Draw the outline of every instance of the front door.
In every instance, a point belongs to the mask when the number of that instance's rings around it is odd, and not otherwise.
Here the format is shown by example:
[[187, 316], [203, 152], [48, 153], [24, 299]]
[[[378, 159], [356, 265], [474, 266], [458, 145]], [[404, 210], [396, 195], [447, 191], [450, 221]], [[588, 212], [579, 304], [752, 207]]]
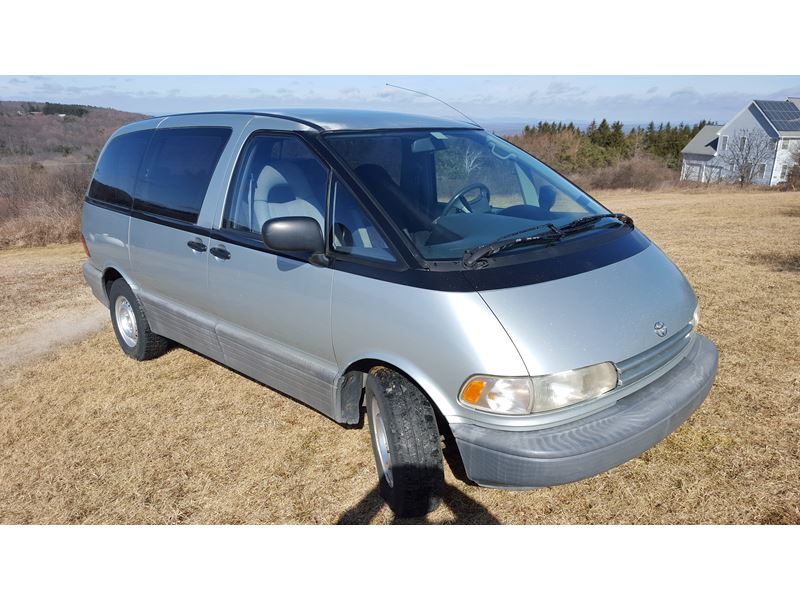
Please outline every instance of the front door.
[[286, 216], [306, 216], [316, 219], [324, 231], [329, 172], [300, 138], [292, 135], [259, 134], [250, 139], [241, 153], [220, 228], [212, 232], [209, 251], [209, 292], [218, 320], [216, 329], [226, 364], [327, 414], [332, 412], [337, 367], [332, 347], [330, 313], [332, 270], [310, 264], [305, 256], [280, 256], [267, 251], [260, 234], [263, 223], [268, 219]]

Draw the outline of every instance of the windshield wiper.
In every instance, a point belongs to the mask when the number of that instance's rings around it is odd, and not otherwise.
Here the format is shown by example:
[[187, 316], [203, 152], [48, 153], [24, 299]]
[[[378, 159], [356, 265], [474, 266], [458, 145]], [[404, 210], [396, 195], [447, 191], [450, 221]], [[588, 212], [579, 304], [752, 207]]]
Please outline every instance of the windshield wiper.
[[584, 229], [598, 221], [607, 218], [614, 218], [627, 225], [634, 226], [634, 223], [632, 218], [622, 213], [606, 213], [600, 214], [591, 215], [577, 219], [558, 228], [564, 234], [570, 234]]
[[[462, 262], [466, 267], [473, 267], [482, 259], [492, 256], [502, 251], [512, 247], [526, 245], [551, 244], [560, 240], [563, 235], [559, 229], [551, 224], [545, 225], [550, 228], [551, 232], [539, 235], [524, 237], [520, 237], [515, 234], [511, 234], [518, 237], [509, 237], [500, 239], [490, 243], [466, 250], [463, 257]], [[541, 225], [536, 227], [524, 230], [518, 233], [535, 229], [541, 228]]]

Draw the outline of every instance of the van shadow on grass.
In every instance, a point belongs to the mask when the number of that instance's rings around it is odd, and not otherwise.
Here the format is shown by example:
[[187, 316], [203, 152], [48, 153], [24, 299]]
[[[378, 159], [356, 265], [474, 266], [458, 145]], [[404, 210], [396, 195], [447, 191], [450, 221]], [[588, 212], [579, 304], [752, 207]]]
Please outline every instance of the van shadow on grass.
[[[499, 525], [500, 521], [482, 504], [471, 498], [459, 489], [445, 483], [441, 494], [442, 502], [453, 514], [455, 518], [444, 523], [456, 525]], [[380, 486], [375, 486], [360, 502], [340, 516], [337, 525], [365, 525], [371, 522], [380, 511], [386, 503], [380, 493]], [[451, 437], [444, 447], [443, 455], [455, 478], [471, 486], [478, 487], [469, 480], [454, 441]], [[428, 525], [433, 524], [428, 519], [428, 515], [409, 519], [403, 519], [393, 515], [392, 525]]]
[[[482, 505], [452, 486], [445, 484], [442, 494], [442, 502], [455, 516], [454, 520], [446, 521], [442, 524], [501, 524], [498, 520]], [[357, 504], [342, 514], [336, 524], [369, 524], [381, 510], [385, 503], [379, 492], [377, 485]], [[391, 524], [433, 524], [426, 516], [411, 518], [400, 518], [394, 515]]]

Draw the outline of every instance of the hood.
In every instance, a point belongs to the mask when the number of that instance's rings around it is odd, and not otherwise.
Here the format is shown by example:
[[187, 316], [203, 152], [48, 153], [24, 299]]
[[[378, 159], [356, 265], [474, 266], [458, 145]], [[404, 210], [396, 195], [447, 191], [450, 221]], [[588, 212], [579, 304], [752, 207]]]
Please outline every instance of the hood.
[[[648, 248], [622, 261], [577, 275], [535, 284], [479, 292], [511, 338], [531, 375], [547, 374], [609, 361], [617, 363], [653, 347], [684, 327], [691, 321], [697, 301], [693, 290], [681, 272], [653, 243]], [[664, 323], [668, 332], [664, 338], [655, 334], [656, 322]]]

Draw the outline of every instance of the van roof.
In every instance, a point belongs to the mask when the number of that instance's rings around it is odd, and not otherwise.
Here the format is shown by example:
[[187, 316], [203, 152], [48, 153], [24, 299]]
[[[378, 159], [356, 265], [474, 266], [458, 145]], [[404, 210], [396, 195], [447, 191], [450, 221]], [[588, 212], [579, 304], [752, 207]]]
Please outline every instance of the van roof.
[[[265, 108], [263, 109], [247, 109], [220, 111], [210, 111], [206, 113], [181, 113], [185, 114], [247, 114], [269, 116], [300, 122], [322, 131], [361, 130], [392, 129], [434, 128], [463, 128], [480, 129], [477, 125], [464, 120], [457, 120], [405, 113], [369, 110], [361, 110], [334, 108]], [[168, 116], [181, 116], [179, 115], [164, 115]]]

